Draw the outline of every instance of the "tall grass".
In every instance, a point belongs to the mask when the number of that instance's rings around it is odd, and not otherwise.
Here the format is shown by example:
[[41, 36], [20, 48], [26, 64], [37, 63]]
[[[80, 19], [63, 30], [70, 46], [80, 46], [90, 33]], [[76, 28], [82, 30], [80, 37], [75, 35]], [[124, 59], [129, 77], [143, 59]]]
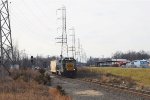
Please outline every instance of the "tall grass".
[[71, 100], [73, 99], [69, 96], [65, 96], [67, 95], [65, 94], [63, 89], [59, 86], [55, 87], [57, 88], [51, 88], [50, 87], [49, 92], [52, 96], [54, 100]]
[[0, 83], [0, 100], [51, 100], [51, 96], [48, 92], [48, 88], [45, 86], [41, 85], [34, 81], [28, 82], [26, 82], [22, 80], [14, 80], [8, 79]]
[[[48, 75], [44, 75], [44, 71], [42, 74], [40, 71], [35, 71], [31, 69], [28, 69], [24, 70], [11, 70], [11, 76], [6, 75], [8, 74], [3, 75], [0, 79], [0, 100], [70, 100], [72, 99], [68, 99], [68, 97], [64, 95], [63, 97], [59, 91], [58, 91], [57, 95], [53, 96], [52, 94], [54, 94], [53, 92], [49, 93], [50, 89], [48, 85], [49, 85], [49, 82], [51, 82], [50, 77]], [[55, 88], [56, 90], [58, 89], [56, 88]]]

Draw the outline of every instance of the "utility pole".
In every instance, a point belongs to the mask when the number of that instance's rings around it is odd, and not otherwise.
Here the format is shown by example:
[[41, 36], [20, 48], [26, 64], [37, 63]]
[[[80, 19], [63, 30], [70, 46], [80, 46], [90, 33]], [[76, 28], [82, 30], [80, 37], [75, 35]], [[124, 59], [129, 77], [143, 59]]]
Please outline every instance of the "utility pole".
[[71, 35], [70, 35], [72, 38], [72, 44], [70, 48], [69, 46], [69, 51], [71, 51], [73, 59], [74, 58], [76, 58], [76, 53], [75, 55], [76, 51], [75, 43], [76, 41], [75, 34], [75, 30], [76, 29], [73, 28], [69, 29], [71, 31]]
[[61, 20], [61, 27], [57, 28], [60, 29], [61, 29], [61, 36], [55, 39], [61, 40], [58, 42], [56, 42], [61, 44], [61, 57], [63, 57], [66, 51], [67, 57], [68, 55], [68, 51], [67, 38], [66, 24], [66, 7], [64, 6], [59, 9], [57, 9], [57, 11], [61, 11], [61, 18], [57, 18]]
[[14, 59], [13, 50], [12, 39], [11, 32], [10, 19], [9, 8], [8, 3], [9, 5], [8, 0], [1, 0], [0, 3], [0, 59], [1, 57], [0, 62], [1, 66], [2, 66], [6, 69], [7, 69], [6, 67], [14, 64]]

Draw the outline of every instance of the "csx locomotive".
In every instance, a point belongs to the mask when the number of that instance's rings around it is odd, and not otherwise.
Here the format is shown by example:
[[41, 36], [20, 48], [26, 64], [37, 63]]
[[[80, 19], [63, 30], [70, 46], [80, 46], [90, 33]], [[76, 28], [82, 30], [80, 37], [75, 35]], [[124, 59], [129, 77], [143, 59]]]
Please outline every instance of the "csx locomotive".
[[61, 75], [67, 77], [73, 77], [71, 78], [76, 77], [77, 72], [76, 61], [74, 58], [70, 57], [66, 57], [66, 58], [61, 59], [63, 60], [59, 60], [51, 61], [51, 66], [50, 64], [52, 74], [53, 73], [57, 73], [55, 74]]

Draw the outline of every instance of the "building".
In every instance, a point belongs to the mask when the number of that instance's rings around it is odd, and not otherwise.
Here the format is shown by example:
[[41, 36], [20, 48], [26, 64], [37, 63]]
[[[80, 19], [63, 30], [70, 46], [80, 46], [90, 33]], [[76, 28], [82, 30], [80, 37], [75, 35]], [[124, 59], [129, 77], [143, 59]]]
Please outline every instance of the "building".
[[124, 66], [131, 61], [127, 60], [128, 59], [110, 59], [112, 60], [100, 61], [96, 62], [96, 66], [101, 67], [106, 67], [104, 66], [111, 67], [117, 67]]

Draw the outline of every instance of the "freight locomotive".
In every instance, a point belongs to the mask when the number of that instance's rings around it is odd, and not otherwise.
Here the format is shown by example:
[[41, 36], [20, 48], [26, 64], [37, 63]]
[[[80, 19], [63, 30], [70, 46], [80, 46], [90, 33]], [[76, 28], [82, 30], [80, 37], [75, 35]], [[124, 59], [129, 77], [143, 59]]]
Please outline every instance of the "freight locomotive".
[[76, 61], [74, 58], [70, 57], [66, 57], [66, 58], [61, 59], [63, 60], [55, 60], [51, 61], [50, 68], [51, 68], [51, 72], [56, 74], [59, 75], [67, 77], [71, 77], [72, 78], [76, 77], [77, 72]]

